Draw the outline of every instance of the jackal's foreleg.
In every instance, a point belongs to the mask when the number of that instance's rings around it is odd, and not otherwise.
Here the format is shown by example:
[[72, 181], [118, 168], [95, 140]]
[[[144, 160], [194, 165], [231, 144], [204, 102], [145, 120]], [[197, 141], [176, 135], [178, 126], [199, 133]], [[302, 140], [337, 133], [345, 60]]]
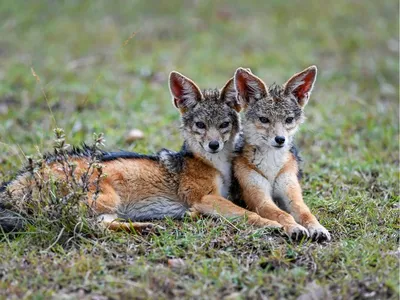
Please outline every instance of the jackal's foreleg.
[[234, 204], [230, 201], [226, 199], [221, 196], [215, 195], [206, 195], [201, 198], [201, 201], [197, 202], [192, 205], [192, 209], [203, 214], [207, 215], [216, 216], [220, 215], [227, 218], [246, 217], [249, 224], [261, 227], [282, 228], [282, 225], [275, 221], [264, 218], [255, 213], [240, 207]]
[[331, 240], [331, 236], [327, 229], [322, 226], [314, 215], [313, 215], [308, 207], [303, 200], [301, 187], [298, 181], [296, 173], [288, 171], [289, 172], [284, 172], [277, 177], [274, 186], [274, 193], [283, 203], [288, 211], [293, 215], [294, 219], [308, 230], [312, 239], [317, 240]]

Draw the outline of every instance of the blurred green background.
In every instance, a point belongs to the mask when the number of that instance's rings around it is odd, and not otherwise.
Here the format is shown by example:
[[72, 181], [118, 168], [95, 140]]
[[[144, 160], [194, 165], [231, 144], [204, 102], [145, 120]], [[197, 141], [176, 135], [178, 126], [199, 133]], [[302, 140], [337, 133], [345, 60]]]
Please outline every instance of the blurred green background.
[[[167, 83], [169, 71], [176, 70], [191, 78], [203, 88], [222, 87], [238, 66], [249, 67], [268, 84], [283, 83], [294, 73], [314, 64], [319, 68], [317, 83], [306, 110], [307, 120], [298, 134], [297, 143], [301, 146], [306, 175], [303, 185], [306, 200], [322, 221], [334, 233], [335, 241], [325, 248], [295, 248], [302, 256], [312, 251], [317, 267], [325, 269], [316, 273], [264, 273], [255, 267], [246, 272], [239, 262], [236, 271], [228, 268], [238, 258], [232, 253], [222, 259], [221, 270], [209, 259], [208, 272], [193, 271], [195, 280], [215, 298], [224, 295], [219, 286], [208, 281], [211, 276], [216, 283], [231, 285], [237, 290], [241, 287], [255, 288], [264, 280], [275, 284], [275, 291], [284, 298], [304, 292], [307, 283], [316, 280], [343, 297], [362, 297], [363, 293], [378, 291], [373, 296], [390, 297], [398, 284], [398, 262], [392, 254], [398, 245], [399, 142], [399, 2], [394, 1], [277, 1], [75, 1], [0, 1], [0, 180], [10, 179], [24, 162], [24, 156], [51, 150], [54, 126], [65, 128], [68, 143], [91, 142], [93, 132], [105, 132], [107, 149], [123, 149], [149, 153], [164, 147], [178, 150], [182, 142], [179, 133], [179, 114], [172, 105]], [[142, 130], [146, 137], [142, 140], [127, 144], [126, 135], [133, 127]], [[145, 282], [155, 276], [154, 261], [141, 256], [147, 267]], [[186, 297], [201, 287], [190, 281], [183, 284]], [[149, 238], [150, 248], [161, 256], [166, 250]], [[18, 296], [31, 288], [43, 292], [43, 287], [21, 284]], [[193, 256], [191, 247], [185, 255], [195, 262], [204, 262], [204, 256]], [[258, 280], [246, 282], [247, 272], [256, 272]], [[19, 275], [12, 273], [5, 279], [4, 288]], [[286, 286], [300, 281], [297, 288], [287, 293]], [[166, 276], [181, 281], [179, 273], [173, 272]], [[58, 267], [49, 263], [49, 277]], [[89, 277], [95, 287], [98, 282], [94, 273]], [[285, 244], [281, 249], [285, 254], [292, 246]], [[219, 281], [222, 270], [227, 277], [223, 283]], [[32, 272], [21, 277], [28, 282]], [[82, 258], [71, 254], [78, 264]], [[160, 292], [159, 297], [173, 296]], [[23, 258], [16, 256], [16, 264]], [[86, 276], [77, 272], [77, 277]], [[117, 272], [115, 276], [126, 276]]]
[[[91, 137], [93, 131], [105, 133], [109, 148], [130, 148], [123, 143], [123, 136], [131, 127], [145, 130], [147, 140], [137, 148], [141, 151], [153, 151], [165, 145], [178, 149], [181, 142], [177, 134], [178, 114], [171, 105], [167, 82], [168, 72], [178, 70], [194, 80], [202, 87], [221, 87], [239, 66], [249, 67], [267, 83], [282, 83], [293, 74], [312, 64], [319, 66], [319, 77], [307, 112], [310, 119], [304, 130], [316, 130], [334, 141], [345, 139], [344, 147], [373, 148], [377, 160], [383, 157], [375, 152], [396, 144], [398, 100], [398, 13], [396, 1], [371, 2], [359, 1], [294, 1], [286, 3], [279, 1], [159, 1], [2, 1], [0, 5], [1, 28], [0, 53], [0, 141], [10, 146], [1, 145], [8, 159], [13, 159], [18, 151], [14, 145], [19, 145], [24, 152], [32, 152], [34, 144], [47, 150], [54, 125], [48, 104], [53, 112], [58, 126], [65, 129], [71, 142], [78, 143]], [[31, 72], [32, 67], [41, 80], [37, 83]], [[41, 87], [47, 95], [48, 103], [44, 99]], [[365, 133], [370, 142], [359, 137]], [[129, 40], [133, 31], [138, 33]]]

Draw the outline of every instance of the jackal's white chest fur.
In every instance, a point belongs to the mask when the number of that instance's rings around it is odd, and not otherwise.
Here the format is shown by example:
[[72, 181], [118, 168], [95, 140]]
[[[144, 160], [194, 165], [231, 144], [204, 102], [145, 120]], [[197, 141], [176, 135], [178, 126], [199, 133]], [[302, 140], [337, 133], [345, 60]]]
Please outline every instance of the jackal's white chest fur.
[[217, 185], [219, 189], [221, 196], [226, 197], [228, 196], [231, 183], [232, 172], [231, 165], [231, 160], [229, 156], [224, 153], [220, 153], [222, 154], [213, 154], [210, 160], [215, 168], [219, 171], [221, 175], [217, 177]]
[[253, 163], [270, 182], [270, 184], [274, 182], [279, 172], [283, 167], [289, 158], [289, 153], [285, 151], [278, 149], [277, 150], [273, 149], [265, 149], [259, 150], [257, 149], [254, 154]]

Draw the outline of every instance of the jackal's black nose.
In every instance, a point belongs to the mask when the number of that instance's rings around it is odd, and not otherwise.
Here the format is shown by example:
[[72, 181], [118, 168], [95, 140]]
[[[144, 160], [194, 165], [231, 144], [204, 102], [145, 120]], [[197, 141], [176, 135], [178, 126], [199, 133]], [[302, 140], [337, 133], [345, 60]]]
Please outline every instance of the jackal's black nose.
[[285, 137], [281, 136], [276, 136], [275, 139], [276, 143], [280, 145], [284, 144], [285, 140]]
[[209, 144], [209, 148], [213, 150], [217, 150], [219, 147], [219, 142], [217, 141], [211, 141]]

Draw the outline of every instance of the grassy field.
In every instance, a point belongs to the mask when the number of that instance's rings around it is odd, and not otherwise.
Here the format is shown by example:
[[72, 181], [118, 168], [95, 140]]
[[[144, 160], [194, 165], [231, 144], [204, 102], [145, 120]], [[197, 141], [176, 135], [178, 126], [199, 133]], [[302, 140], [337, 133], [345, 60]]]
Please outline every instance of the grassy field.
[[[94, 132], [104, 132], [106, 139], [106, 149], [122, 149], [150, 153], [164, 147], [178, 150], [182, 142], [179, 133], [179, 117], [171, 102], [167, 84], [168, 72], [177, 70], [195, 80], [202, 87], [221, 87], [239, 66], [249, 67], [267, 83], [282, 83], [293, 74], [312, 64], [319, 66], [319, 77], [306, 111], [308, 118], [297, 138], [305, 162], [304, 193], [306, 201], [321, 221], [333, 233], [333, 242], [325, 244], [307, 242], [292, 243], [281, 235], [246, 226], [241, 222], [208, 219], [159, 222], [166, 229], [159, 233], [140, 236], [121, 233], [102, 233], [94, 237], [77, 234], [68, 239], [58, 239], [59, 231], [33, 226], [15, 238], [0, 233], [0, 298], [59, 299], [81, 298], [106, 299], [134, 298], [273, 299], [283, 298], [318, 299], [399, 299], [399, 90], [398, 1], [228, 1], [105, 1], [0, 1], [0, 181], [7, 181], [25, 164], [26, 156], [52, 150], [53, 128], [64, 127], [69, 144], [91, 141]], [[144, 131], [145, 139], [129, 144], [124, 141], [127, 133], [132, 127]]]

